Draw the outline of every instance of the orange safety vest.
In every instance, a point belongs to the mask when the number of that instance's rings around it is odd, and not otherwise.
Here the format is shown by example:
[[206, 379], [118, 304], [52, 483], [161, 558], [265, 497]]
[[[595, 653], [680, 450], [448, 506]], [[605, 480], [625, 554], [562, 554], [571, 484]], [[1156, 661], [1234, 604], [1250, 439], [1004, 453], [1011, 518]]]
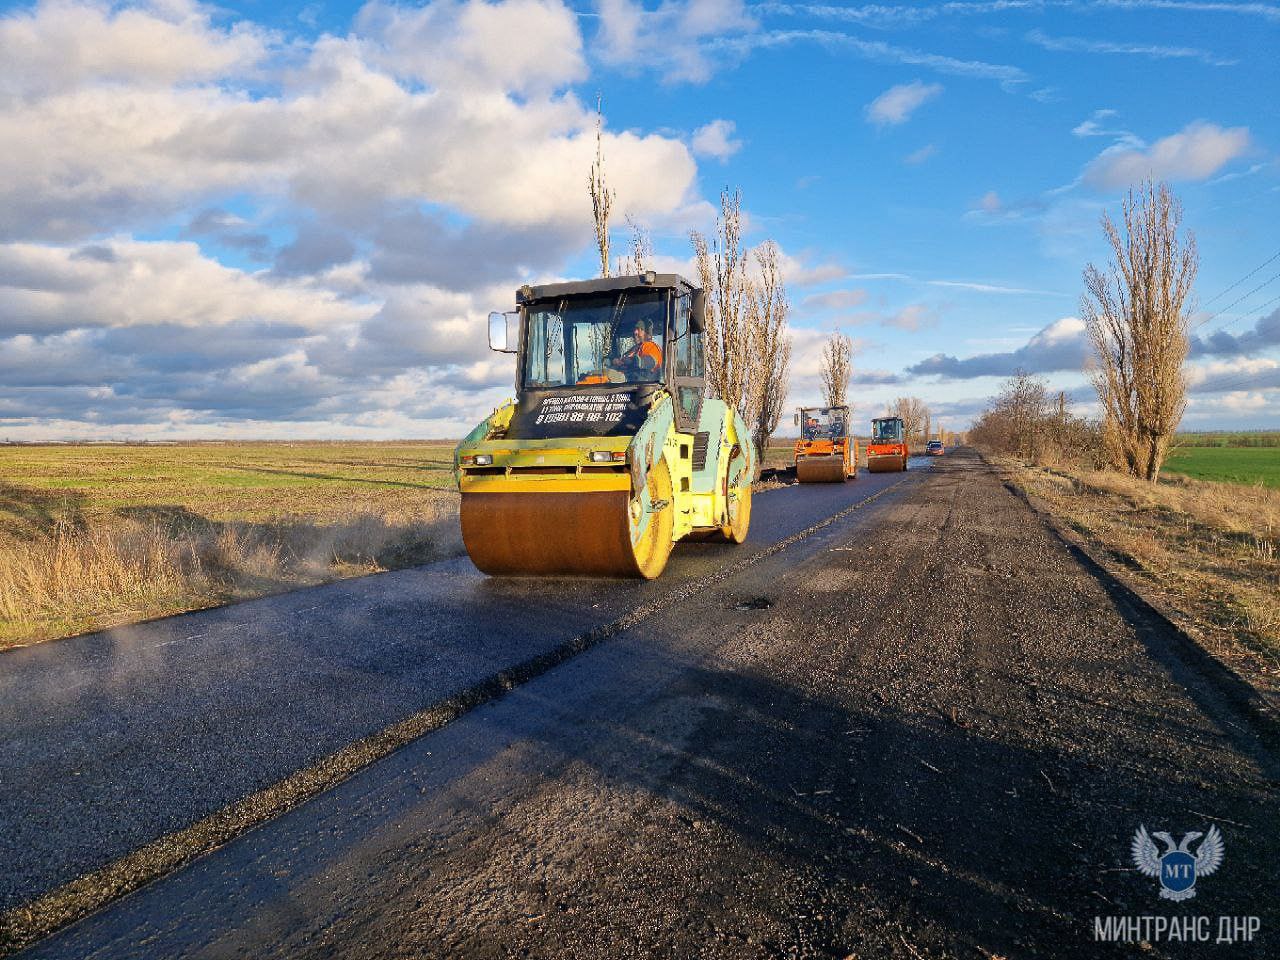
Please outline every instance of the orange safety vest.
[[633, 352], [637, 352], [640, 356], [651, 358], [654, 362], [654, 369], [661, 370], [663, 357], [662, 350], [654, 341], [647, 340], [636, 348], [633, 348]]

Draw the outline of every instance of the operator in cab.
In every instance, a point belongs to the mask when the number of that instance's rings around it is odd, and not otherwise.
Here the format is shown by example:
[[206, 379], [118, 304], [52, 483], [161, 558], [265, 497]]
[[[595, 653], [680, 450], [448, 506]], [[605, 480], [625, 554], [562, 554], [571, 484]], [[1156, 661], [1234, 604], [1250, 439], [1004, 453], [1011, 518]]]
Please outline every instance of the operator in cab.
[[620, 356], [610, 361], [610, 365], [626, 374], [628, 380], [642, 380], [657, 379], [661, 374], [663, 358], [662, 348], [652, 339], [647, 321], [637, 320], [633, 332], [634, 344]]

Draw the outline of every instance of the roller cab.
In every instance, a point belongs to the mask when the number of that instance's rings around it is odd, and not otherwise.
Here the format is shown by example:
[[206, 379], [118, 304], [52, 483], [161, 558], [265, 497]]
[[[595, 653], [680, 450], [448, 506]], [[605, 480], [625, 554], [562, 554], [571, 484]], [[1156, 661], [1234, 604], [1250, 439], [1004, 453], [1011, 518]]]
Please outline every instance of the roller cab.
[[905, 436], [904, 421], [898, 416], [872, 419], [872, 436], [867, 448], [867, 464], [870, 472], [891, 472], [907, 470], [909, 451]]
[[515, 311], [490, 316], [490, 347], [517, 355], [516, 395], [472, 431], [455, 449], [455, 471], [460, 494], [463, 541], [474, 565], [489, 575], [575, 575], [653, 578], [663, 571], [674, 542], [689, 536], [743, 542], [748, 532], [757, 455], [742, 417], [719, 400], [704, 397], [703, 293], [678, 275], [650, 274], [520, 288]]
[[802, 407], [795, 416], [795, 423], [800, 429], [800, 437], [795, 444], [794, 459], [797, 480], [802, 483], [815, 482], [843, 482], [852, 477], [856, 477], [858, 456], [857, 440], [850, 434], [849, 408], [845, 406], [830, 407]]

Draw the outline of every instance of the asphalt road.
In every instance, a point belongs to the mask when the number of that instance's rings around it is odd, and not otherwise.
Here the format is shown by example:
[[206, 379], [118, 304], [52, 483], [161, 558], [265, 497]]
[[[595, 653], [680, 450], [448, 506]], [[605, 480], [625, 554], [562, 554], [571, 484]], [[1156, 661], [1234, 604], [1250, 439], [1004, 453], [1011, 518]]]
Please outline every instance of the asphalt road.
[[[100, 784], [124, 781], [105, 803], [56, 781], [75, 765], [52, 763], [22, 786], [5, 742], [3, 816], [48, 855], [64, 845], [24, 826], [40, 795], [79, 799], [87, 828], [52, 816], [45, 826], [100, 850], [111, 810], [124, 796], [189, 816], [400, 714], [460, 682], [453, 675], [612, 621], [609, 637], [361, 770], [344, 782], [32, 948], [31, 957], [254, 957], [1275, 956], [1278, 766], [1273, 732], [1243, 710], [1233, 680], [1098, 579], [977, 459], [961, 452], [830, 523], [813, 526], [901, 476], [865, 476], [845, 487], [792, 487], [762, 495], [746, 547], [685, 547], [658, 584], [486, 583], [456, 564], [379, 577], [191, 618], [212, 618], [217, 649], [195, 639], [159, 648], [159, 665], [130, 645], [78, 640], [34, 649], [56, 671], [62, 646], [85, 664], [134, 662], [126, 694], [59, 701], [44, 715], [35, 703], [2, 719], [44, 732], [18, 736], [28, 764], [44, 761], [84, 705], [110, 719], [77, 723], [81, 757], [123, 730], [129, 747], [91, 765]], [[1224, 863], [1185, 904], [1160, 899], [1158, 883], [1131, 870], [1128, 841], [1139, 824], [1176, 835], [1218, 824], [1227, 842]], [[1095, 916], [1195, 916], [1258, 917], [1262, 928], [1251, 943], [1108, 945], [1094, 942]], [[149, 737], [143, 727], [163, 723], [168, 709], [187, 719]], [[208, 631], [149, 624], [169, 639]], [[28, 876], [41, 876], [34, 857], [12, 845]], [[134, 815], [134, 844], [156, 821]], [[148, 749], [193, 758], [149, 762]], [[229, 778], [240, 786], [220, 793], [208, 785]], [[231, 744], [207, 724], [239, 731]], [[5, 711], [24, 683], [0, 694]], [[176, 693], [165, 706], [153, 685]], [[145, 692], [153, 707], [129, 710]]]
[[560, 649], [568, 641], [642, 614], [685, 588], [779, 543], [904, 479], [902, 474], [864, 474], [855, 483], [774, 489], [757, 495], [750, 539], [745, 545], [681, 544], [660, 581], [506, 580], [485, 578], [464, 558], [0, 653], [0, 875], [0, 912], [29, 900], [203, 818], [413, 714], [449, 700], [502, 670]]

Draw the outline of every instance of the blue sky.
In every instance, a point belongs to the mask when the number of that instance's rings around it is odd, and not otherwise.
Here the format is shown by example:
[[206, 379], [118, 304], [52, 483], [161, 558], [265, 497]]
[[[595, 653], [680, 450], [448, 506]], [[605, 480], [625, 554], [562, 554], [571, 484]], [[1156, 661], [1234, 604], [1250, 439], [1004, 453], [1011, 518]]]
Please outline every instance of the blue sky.
[[1040, 373], [1090, 411], [1078, 304], [1083, 266], [1108, 258], [1098, 220], [1144, 175], [1171, 182], [1202, 254], [1187, 427], [1280, 427], [1280, 258], [1246, 276], [1280, 251], [1279, 4], [1167, 0], [886, 4], [752, 4], [728, 0], [370, 4], [57, 3], [0, 5], [0, 236], [0, 437], [456, 437], [510, 392], [510, 361], [485, 351], [483, 318], [528, 280], [592, 275], [595, 257], [585, 182], [594, 142], [594, 98], [604, 98], [606, 168], [617, 195], [614, 248], [625, 253], [628, 215], [650, 232], [661, 266], [690, 272], [690, 229], [709, 230], [722, 187], [741, 187], [753, 244], [772, 238], [782, 249], [793, 310], [793, 402], [817, 401], [821, 341], [840, 328], [857, 344], [851, 402], [868, 419], [897, 394], [922, 396], [950, 428], [962, 428], [1016, 366]]

